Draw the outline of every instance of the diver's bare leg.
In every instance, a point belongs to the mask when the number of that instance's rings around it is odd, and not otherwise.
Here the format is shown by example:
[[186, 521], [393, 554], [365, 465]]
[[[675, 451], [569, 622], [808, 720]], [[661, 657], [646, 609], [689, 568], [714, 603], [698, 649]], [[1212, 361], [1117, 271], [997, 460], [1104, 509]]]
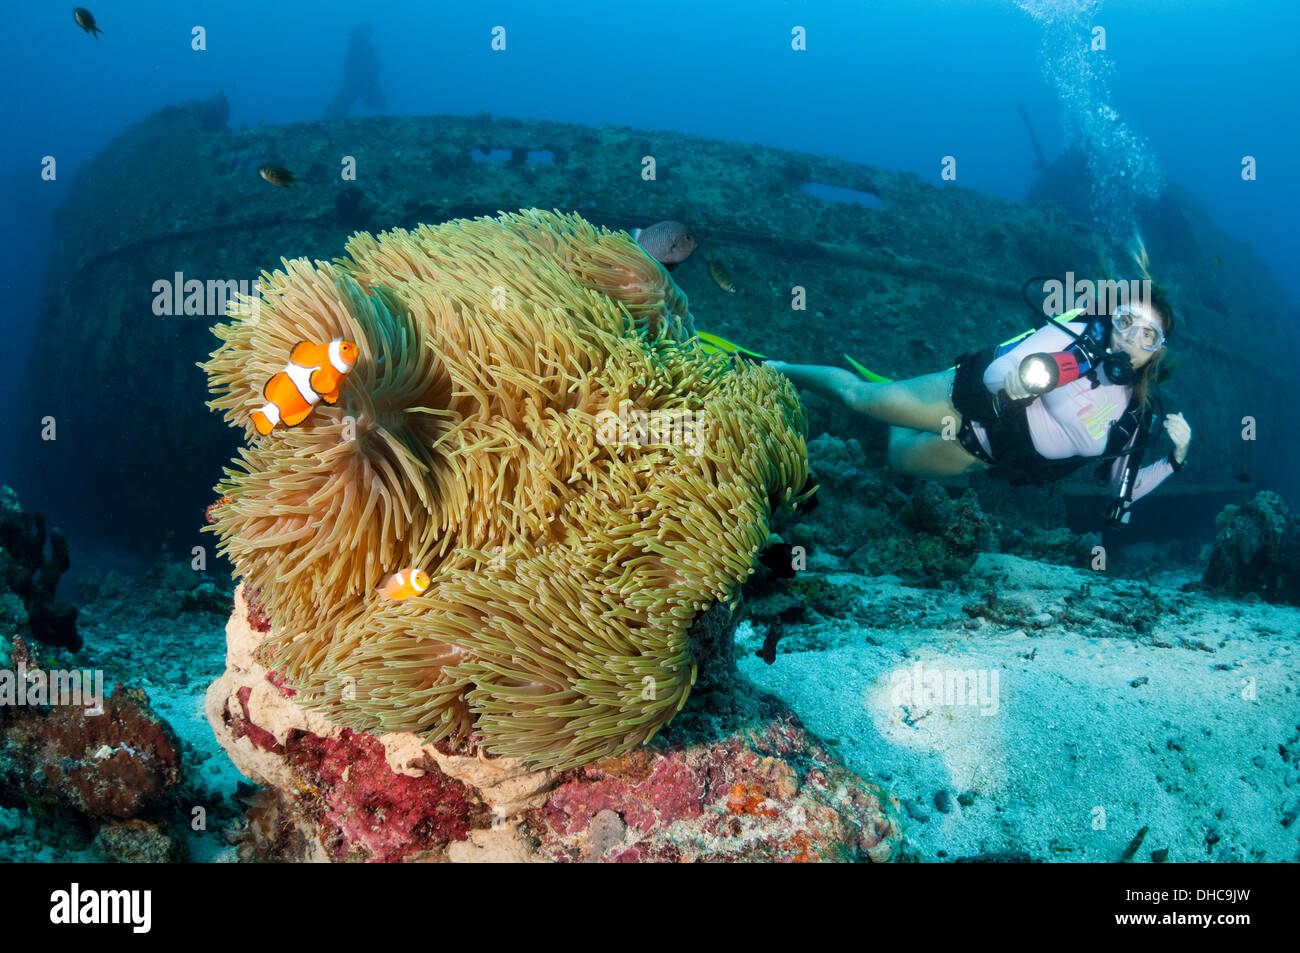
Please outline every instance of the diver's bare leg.
[[937, 434], [899, 427], [891, 427], [888, 454], [889, 465], [897, 471], [924, 478], [937, 478], [959, 475], [988, 468], [988, 464], [969, 453], [954, 439], [945, 439]]
[[812, 365], [794, 365], [781, 362], [768, 362], [799, 386], [828, 398], [841, 400], [853, 410], [892, 425], [939, 434], [948, 424], [954, 433], [962, 418], [948, 398], [956, 372], [952, 369], [908, 379], [882, 383], [864, 381], [857, 375], [842, 368]]

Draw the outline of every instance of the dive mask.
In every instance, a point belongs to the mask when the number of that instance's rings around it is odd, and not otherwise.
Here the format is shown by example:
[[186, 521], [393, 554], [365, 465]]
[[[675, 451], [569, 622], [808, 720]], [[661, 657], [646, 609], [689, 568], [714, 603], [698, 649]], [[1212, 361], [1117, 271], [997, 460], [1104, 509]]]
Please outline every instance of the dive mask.
[[1165, 345], [1165, 334], [1158, 324], [1134, 313], [1129, 305], [1121, 305], [1112, 316], [1112, 328], [1122, 338], [1148, 352], [1157, 351]]

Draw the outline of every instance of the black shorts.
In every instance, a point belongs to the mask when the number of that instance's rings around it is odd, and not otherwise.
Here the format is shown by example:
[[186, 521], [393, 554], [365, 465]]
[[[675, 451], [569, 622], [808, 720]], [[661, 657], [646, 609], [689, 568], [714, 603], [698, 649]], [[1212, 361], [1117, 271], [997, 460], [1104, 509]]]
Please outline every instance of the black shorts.
[[[997, 397], [988, 391], [983, 382], [983, 374], [996, 355], [997, 347], [991, 346], [977, 352], [964, 354], [957, 358], [951, 396], [952, 405], [963, 417], [956, 439], [968, 452], [987, 463], [994, 464], [1000, 461], [999, 445], [1005, 443], [1000, 434], [1008, 426], [1008, 416], [1018, 410], [1023, 417], [1023, 409], [1013, 407], [1000, 407]], [[978, 422], [985, 428], [992, 454], [986, 451], [971, 427], [972, 422]], [[999, 434], [999, 439], [995, 440], [995, 433]]]
[[[1034, 447], [1027, 419], [1026, 407], [1033, 401], [1001, 401], [984, 386], [983, 376], [990, 363], [997, 357], [998, 346], [991, 346], [977, 352], [964, 354], [958, 358], [951, 395], [953, 406], [963, 416], [957, 439], [964, 449], [979, 459], [993, 466], [988, 475], [1017, 484], [1041, 484], [1058, 479], [1079, 467], [1080, 462], [1047, 460]], [[986, 452], [971, 427], [971, 422], [978, 422], [984, 427], [991, 451]]]

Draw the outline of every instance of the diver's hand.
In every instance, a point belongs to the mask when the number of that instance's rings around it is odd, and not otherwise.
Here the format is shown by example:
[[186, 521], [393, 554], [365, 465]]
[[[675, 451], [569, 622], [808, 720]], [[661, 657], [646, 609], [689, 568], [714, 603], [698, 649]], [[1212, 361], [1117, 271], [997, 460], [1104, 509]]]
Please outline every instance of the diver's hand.
[[1166, 415], [1163, 425], [1174, 445], [1173, 456], [1175, 461], [1181, 465], [1185, 460], [1191, 437], [1191, 428], [1181, 413]]
[[1024, 385], [1021, 379], [1018, 368], [1013, 368], [1009, 370], [1004, 383], [1004, 388], [1009, 398], [1013, 400], [1019, 400], [1034, 396]]

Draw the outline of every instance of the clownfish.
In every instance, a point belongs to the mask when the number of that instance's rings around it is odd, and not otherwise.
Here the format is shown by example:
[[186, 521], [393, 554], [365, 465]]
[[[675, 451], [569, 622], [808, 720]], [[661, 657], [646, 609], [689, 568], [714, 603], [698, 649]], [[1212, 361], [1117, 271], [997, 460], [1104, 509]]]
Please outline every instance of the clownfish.
[[422, 594], [429, 588], [431, 581], [423, 570], [412, 567], [400, 571], [394, 574], [380, 587], [379, 592], [384, 598], [398, 601]]
[[263, 391], [267, 404], [250, 415], [259, 434], [267, 435], [280, 423], [290, 427], [298, 425], [309, 415], [316, 404], [322, 401], [329, 405], [337, 403], [341, 383], [354, 366], [358, 356], [357, 345], [337, 337], [327, 345], [316, 345], [304, 340], [295, 345], [285, 368], [270, 378]]

